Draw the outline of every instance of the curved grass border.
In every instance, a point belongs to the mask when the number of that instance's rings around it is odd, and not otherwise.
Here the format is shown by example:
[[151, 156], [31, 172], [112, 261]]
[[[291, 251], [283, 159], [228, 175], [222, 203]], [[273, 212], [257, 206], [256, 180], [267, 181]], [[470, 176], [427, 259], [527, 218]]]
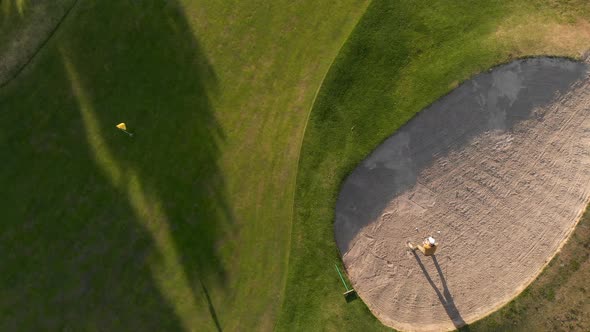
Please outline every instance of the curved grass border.
[[0, 89], [6, 86], [19, 76], [24, 69], [36, 58], [39, 52], [43, 49], [50, 39], [51, 39], [62, 24], [69, 15], [72, 10], [77, 4], [79, 0], [72, 0], [70, 4], [66, 6], [65, 10], [62, 14], [57, 20], [54, 26], [49, 30], [47, 34], [36, 46], [33, 50], [25, 50], [24, 53], [30, 53], [25, 55], [23, 61], [20, 63], [16, 64], [15, 68], [8, 70], [6, 75], [3, 80], [0, 78]]
[[[360, 301], [348, 304], [343, 300], [337, 278], [328, 267], [339, 259], [332, 230], [333, 210], [341, 182], [365, 156], [418, 112], [476, 73], [524, 56], [543, 55], [540, 51], [528, 50], [526, 54], [519, 53], [517, 45], [493, 39], [494, 30], [503, 19], [510, 15], [529, 15], [531, 7], [514, 7], [514, 1], [500, 1], [483, 5], [478, 2], [477, 12], [473, 11], [475, 3], [449, 4], [442, 1], [431, 3], [394, 4], [374, 0], [336, 59], [322, 86], [307, 125], [300, 158], [287, 289], [279, 329], [287, 327], [302, 329], [317, 328], [354, 330], [383, 328]], [[493, 315], [473, 327], [485, 330], [487, 326], [507, 326], [515, 322], [515, 315], [509, 315], [503, 320]], [[543, 13], [549, 21], [559, 21], [562, 13], [544, 3]], [[577, 54], [565, 53], [556, 50], [555, 56], [577, 58]], [[538, 6], [543, 1], [531, 1], [530, 6]], [[494, 320], [492, 325], [484, 323]]]
[[[83, 325], [116, 323], [120, 330], [140, 330], [143, 325], [158, 330], [175, 330], [179, 315], [171, 309], [184, 307], [182, 317], [195, 330], [272, 330], [280, 309], [286, 277], [297, 159], [308, 108], [329, 65], [370, 1], [350, 0], [336, 2], [292, 1], [195, 2], [177, 0], [104, 2], [80, 1], [47, 44], [12, 83], [0, 89], [3, 124], [0, 136], [6, 143], [1, 150], [8, 156], [1, 171], [6, 189], [4, 236], [2, 244], [11, 253], [4, 264], [9, 271], [0, 280], [11, 291], [2, 297], [5, 306], [0, 325], [34, 331], [50, 323], [76, 329]], [[51, 305], [55, 293], [65, 293], [89, 271], [84, 267], [65, 268], [52, 248], [60, 245], [74, 247], [83, 242], [83, 251], [91, 251], [93, 246], [117, 248], [118, 255], [88, 254], [81, 264], [101, 267], [93, 272], [92, 290], [111, 281], [109, 266], [130, 268], [129, 272], [110, 287], [111, 292], [96, 292], [70, 297], [58, 306]], [[146, 258], [158, 255], [151, 236], [144, 231], [144, 218], [156, 209], [164, 210], [174, 239], [167, 242], [180, 259], [153, 260], [174, 263], [176, 273], [162, 272], [167, 268]], [[114, 186], [96, 158], [108, 156], [91, 149], [90, 141], [102, 143], [116, 173], [137, 175], [144, 192]], [[113, 130], [113, 121], [124, 121], [137, 130], [131, 142]], [[49, 230], [28, 232], [29, 224], [17, 223], [29, 215]], [[171, 276], [181, 276], [185, 270], [194, 292], [189, 292]], [[89, 120], [104, 130], [90, 132], [82, 122], [82, 109]], [[148, 191], [151, 204], [144, 204], [140, 214], [137, 203]], [[111, 215], [118, 226], [99, 230]], [[140, 239], [141, 248], [130, 248], [128, 238]], [[48, 283], [24, 283], [41, 275]], [[138, 262], [131, 267], [122, 260], [138, 256]], [[104, 293], [110, 296], [109, 306], [101, 305]], [[105, 241], [95, 242], [88, 234], [98, 234]], [[53, 230], [63, 230], [60, 237], [53, 236]], [[93, 231], [79, 231], [86, 224]], [[24, 299], [22, 293], [34, 293]], [[144, 318], [139, 312], [150, 312]]]

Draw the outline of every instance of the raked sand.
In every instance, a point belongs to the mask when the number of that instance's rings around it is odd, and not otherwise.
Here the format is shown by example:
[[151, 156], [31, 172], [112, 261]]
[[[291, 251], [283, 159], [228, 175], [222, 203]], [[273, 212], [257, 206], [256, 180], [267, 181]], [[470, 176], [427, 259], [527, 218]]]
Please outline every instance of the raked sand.
[[[564, 59], [536, 58], [516, 61], [476, 76], [424, 110], [371, 153], [343, 183], [336, 207], [335, 237], [353, 286], [374, 314], [386, 325], [405, 331], [426, 331], [449, 330], [481, 318], [505, 304], [532, 282], [569, 236], [590, 198], [590, 82], [589, 65]], [[440, 244], [435, 257], [425, 257], [420, 253], [414, 254], [405, 246], [407, 239], [418, 243], [427, 235], [433, 235]]]

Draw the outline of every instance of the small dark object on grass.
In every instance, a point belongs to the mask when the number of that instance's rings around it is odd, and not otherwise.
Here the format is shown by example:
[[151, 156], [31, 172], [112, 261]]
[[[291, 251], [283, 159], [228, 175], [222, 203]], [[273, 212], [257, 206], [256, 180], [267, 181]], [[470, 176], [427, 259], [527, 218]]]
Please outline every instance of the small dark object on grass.
[[343, 294], [347, 303], [348, 303], [358, 298], [358, 296], [355, 290], [354, 289], [350, 289], [344, 293]]

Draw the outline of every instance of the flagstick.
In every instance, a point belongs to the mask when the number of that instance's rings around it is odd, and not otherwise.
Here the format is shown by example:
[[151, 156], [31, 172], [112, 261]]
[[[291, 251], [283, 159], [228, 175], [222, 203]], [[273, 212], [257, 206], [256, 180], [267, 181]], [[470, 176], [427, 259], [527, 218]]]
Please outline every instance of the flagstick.
[[131, 137], [133, 136], [133, 134], [123, 129], [119, 129], [125, 132], [126, 133]]

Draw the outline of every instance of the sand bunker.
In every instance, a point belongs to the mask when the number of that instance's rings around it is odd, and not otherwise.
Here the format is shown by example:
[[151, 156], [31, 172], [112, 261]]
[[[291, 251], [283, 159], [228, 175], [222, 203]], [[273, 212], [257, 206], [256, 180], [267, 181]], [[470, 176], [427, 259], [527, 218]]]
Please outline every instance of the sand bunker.
[[[373, 313], [385, 324], [398, 329], [412, 331], [449, 330], [487, 315], [513, 298], [531, 282], [554, 255], [569, 235], [590, 198], [590, 81], [588, 65], [563, 59], [538, 58], [516, 61], [475, 77], [424, 110], [376, 149], [344, 182], [336, 207], [335, 236], [347, 270], [354, 287]], [[439, 241], [440, 246], [434, 258], [413, 253], [404, 245], [408, 239], [417, 242], [431, 234]]]

